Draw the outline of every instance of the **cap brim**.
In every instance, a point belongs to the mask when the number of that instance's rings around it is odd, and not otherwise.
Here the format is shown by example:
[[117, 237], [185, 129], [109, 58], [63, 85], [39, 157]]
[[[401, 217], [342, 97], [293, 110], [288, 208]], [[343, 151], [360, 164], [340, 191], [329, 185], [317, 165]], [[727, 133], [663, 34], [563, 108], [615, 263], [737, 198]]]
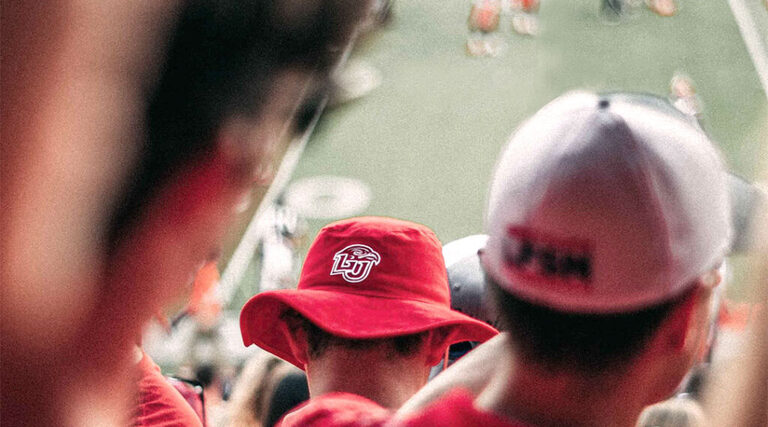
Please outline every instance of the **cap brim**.
[[419, 333], [438, 328], [449, 328], [449, 335], [445, 344], [466, 341], [485, 341], [498, 333], [493, 327], [463, 314], [435, 304], [419, 301], [377, 297], [313, 289], [271, 291], [256, 295], [247, 302], [241, 311], [240, 324], [243, 341], [246, 346], [254, 344], [303, 369], [305, 364], [294, 356], [291, 333], [286, 322], [281, 316], [289, 308], [299, 313], [322, 329], [335, 335], [347, 338], [360, 339], [382, 338]]

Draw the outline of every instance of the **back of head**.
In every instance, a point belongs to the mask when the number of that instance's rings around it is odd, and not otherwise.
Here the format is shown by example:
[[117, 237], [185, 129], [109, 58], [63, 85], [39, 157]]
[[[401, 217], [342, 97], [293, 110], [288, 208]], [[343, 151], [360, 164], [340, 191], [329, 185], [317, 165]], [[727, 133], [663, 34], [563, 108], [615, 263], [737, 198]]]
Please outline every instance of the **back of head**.
[[[412, 222], [382, 217], [358, 217], [335, 222], [324, 227], [311, 246], [304, 262], [298, 288], [263, 292], [250, 299], [242, 309], [240, 319], [241, 331], [245, 345], [255, 344], [303, 369], [309, 358], [320, 356], [327, 348], [369, 348], [376, 346], [392, 354], [412, 355], [415, 349], [419, 349], [426, 333], [434, 331], [433, 338], [443, 337], [430, 345], [428, 353], [441, 353], [451, 343], [465, 341], [484, 341], [498, 333], [491, 326], [451, 309], [447, 276], [439, 240], [429, 228]], [[306, 337], [296, 337], [297, 331]]]
[[[533, 346], [545, 353], [543, 360], [564, 366], [575, 361], [584, 369], [602, 369], [631, 355], [673, 308], [691, 292], [701, 275], [717, 267], [727, 252], [730, 241], [729, 206], [725, 171], [719, 154], [703, 132], [682, 115], [660, 105], [665, 102], [644, 95], [573, 92], [559, 97], [536, 113], [516, 131], [499, 160], [491, 186], [486, 222], [489, 239], [482, 256], [483, 266], [495, 292], [501, 316], [516, 341], [525, 341], [522, 351]], [[524, 322], [526, 331], [520, 331], [520, 322]]]
[[[298, 374], [302, 379], [305, 375], [299, 370], [286, 362], [265, 352], [260, 352], [248, 360], [235, 385], [228, 409], [231, 426], [264, 426], [271, 425], [270, 420], [279, 421], [279, 416], [275, 418], [278, 408], [274, 401], [276, 392], [285, 377], [295, 378]], [[308, 398], [308, 391], [304, 380], [303, 391], [300, 387], [287, 398], [283, 392], [284, 404], [295, 399], [297, 404]], [[295, 405], [284, 409], [289, 410]]]
[[294, 310], [287, 310], [281, 317], [286, 320], [294, 334], [297, 329], [301, 329], [302, 335], [306, 337], [307, 355], [308, 360], [316, 360], [324, 356], [331, 349], [343, 349], [361, 355], [365, 352], [371, 351], [380, 356], [381, 364], [394, 361], [399, 358], [410, 358], [422, 351], [426, 350], [423, 345], [429, 332], [398, 335], [387, 337], [357, 339], [353, 338], [340, 336], [323, 329]]
[[301, 404], [309, 399], [309, 392], [307, 378], [304, 373], [292, 366], [286, 364], [285, 368], [274, 387], [269, 401], [269, 405], [264, 422], [264, 427], [271, 427], [277, 424], [284, 415]]
[[451, 308], [474, 318], [485, 322], [497, 328], [497, 318], [494, 313], [492, 305], [487, 296], [486, 287], [478, 252], [485, 246], [487, 239], [486, 235], [479, 234], [467, 236], [450, 242], [443, 246], [443, 250], [450, 289]]
[[210, 387], [218, 377], [217, 368], [213, 364], [209, 363], [204, 363], [195, 368], [195, 377], [198, 382], [205, 388]]

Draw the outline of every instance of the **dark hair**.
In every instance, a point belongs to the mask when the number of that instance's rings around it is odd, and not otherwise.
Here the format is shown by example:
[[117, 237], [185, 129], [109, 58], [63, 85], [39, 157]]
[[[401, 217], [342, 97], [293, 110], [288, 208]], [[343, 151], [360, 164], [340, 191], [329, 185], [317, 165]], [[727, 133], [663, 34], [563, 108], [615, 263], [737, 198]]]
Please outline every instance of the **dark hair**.
[[266, 413], [264, 417], [264, 427], [271, 427], [277, 424], [280, 419], [287, 413], [310, 398], [306, 374], [302, 372], [289, 371], [276, 384], [269, 399], [269, 405]]
[[195, 371], [195, 376], [198, 382], [200, 382], [203, 387], [209, 387], [217, 375], [215, 366], [209, 363], [205, 363], [198, 366]]
[[637, 311], [614, 314], [588, 314], [563, 312], [525, 301], [507, 292], [486, 275], [490, 292], [496, 304], [503, 327], [508, 331], [515, 350], [526, 363], [538, 364], [554, 371], [580, 372], [587, 375], [600, 373], [623, 365], [631, 361], [654, 334], [663, 320], [692, 295], [694, 287], [672, 300]]
[[147, 201], [182, 167], [191, 165], [213, 151], [216, 133], [224, 120], [232, 116], [259, 117], [266, 96], [277, 73], [292, 67], [325, 74], [340, 56], [367, 4], [352, 0], [188, 0], [183, 3], [171, 36], [156, 86], [149, 92], [145, 117], [146, 132], [137, 165], [129, 176], [129, 182], [112, 218], [107, 239], [110, 249], [115, 249], [121, 236], [137, 222]]
[[419, 352], [427, 334], [426, 332], [384, 338], [366, 339], [357, 339], [341, 337], [324, 330], [294, 310], [288, 310], [280, 316], [289, 322], [292, 328], [302, 328], [306, 334], [309, 357], [315, 359], [322, 356], [331, 347], [341, 347], [349, 349], [366, 349], [381, 346], [388, 348], [387, 357], [409, 357]]

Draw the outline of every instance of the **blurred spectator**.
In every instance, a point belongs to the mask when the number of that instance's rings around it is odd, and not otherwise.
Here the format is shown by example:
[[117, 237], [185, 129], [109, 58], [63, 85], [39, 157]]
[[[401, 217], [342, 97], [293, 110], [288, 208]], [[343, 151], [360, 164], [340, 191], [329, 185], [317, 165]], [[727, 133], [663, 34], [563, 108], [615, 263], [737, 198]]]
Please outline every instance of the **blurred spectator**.
[[241, 314], [241, 330], [245, 345], [255, 344], [307, 371], [311, 400], [305, 407], [287, 415], [282, 425], [306, 425], [316, 411], [326, 407], [325, 399], [373, 402], [387, 408], [397, 408], [426, 382], [431, 366], [441, 359], [448, 344], [462, 341], [485, 341], [497, 332], [490, 326], [450, 309], [448, 282], [440, 244], [432, 231], [421, 225], [389, 218], [364, 217], [339, 221], [323, 228], [309, 250], [297, 289], [272, 291], [258, 294], [243, 307]]
[[[443, 246], [442, 252], [445, 260], [450, 290], [451, 308], [499, 329], [498, 319], [492, 306], [492, 301], [488, 298], [478, 252], [484, 246], [487, 239], [487, 235], [471, 235], [448, 243]], [[431, 380], [445, 369], [481, 343], [470, 341], [451, 344], [442, 362], [432, 368], [430, 375]]]
[[195, 269], [223, 234], [238, 201], [254, 182], [255, 171], [268, 164], [309, 81], [325, 77], [348, 43], [366, 4], [350, 0], [282, 1], [243, 0], [167, 2], [62, 1], [30, 4], [3, 2], [3, 70], [2, 77], [4, 229], [3, 254], [13, 254], [2, 267], [2, 390], [15, 390], [2, 396], [2, 422], [14, 425], [123, 425], [130, 416], [127, 403], [134, 392], [129, 353], [143, 323], [184, 289]]
[[768, 215], [765, 210], [758, 210], [759, 215], [754, 221], [754, 240], [759, 243], [760, 253], [750, 261], [754, 268], [752, 276], [753, 281], [749, 296], [751, 302], [759, 304], [756, 310], [750, 310], [748, 329], [742, 342], [734, 353], [734, 362], [724, 366], [714, 365], [703, 394], [703, 406], [712, 426], [728, 425], [741, 426], [763, 426], [768, 424], [768, 354], [768, 317], [764, 308], [765, 303], [768, 299], [768, 263], [766, 262], [764, 242], [768, 241]]
[[[564, 95], [543, 108], [519, 128], [502, 154], [491, 185], [486, 222], [489, 238], [480, 259], [507, 337], [480, 347], [439, 376], [462, 375], [475, 390], [457, 389], [405, 421], [406, 425], [482, 426], [554, 425], [591, 424], [596, 425], [633, 426], [643, 407], [671, 396], [695, 361], [702, 359], [709, 331], [710, 298], [722, 278], [718, 269], [731, 244], [727, 174], [717, 151], [702, 131], [679, 114], [653, 107], [639, 95], [627, 94], [598, 95], [578, 92]], [[472, 359], [501, 360], [496, 366], [471, 364]], [[490, 380], [477, 383], [474, 379], [488, 375]]]
[[[757, 312], [761, 309], [761, 304], [739, 303], [724, 297], [730, 276], [724, 262], [720, 269], [723, 281], [713, 294], [710, 321], [713, 328], [707, 343], [704, 360], [693, 367], [679, 387], [676, 399], [683, 395], [690, 401], [699, 402], [702, 388], [709, 384], [708, 378], [713, 368], [718, 377], [728, 377], [720, 370], [733, 371], [731, 366], [742, 350], [738, 344], [745, 335], [745, 329], [749, 323], [753, 323]], [[447, 243], [443, 248], [451, 291], [451, 303], [453, 308], [473, 317], [487, 321], [497, 327], [498, 320], [483, 293], [485, 287], [483, 274], [477, 251], [482, 248], [487, 240], [487, 235], [473, 235]], [[756, 243], [761, 240], [756, 226], [765, 210], [765, 194], [761, 188], [729, 173], [728, 182], [731, 205], [730, 213], [733, 232], [730, 248], [730, 255], [743, 255], [762, 250]], [[452, 388], [454, 383], [449, 375], [433, 379], [444, 368], [442, 362], [430, 373], [431, 382], [408, 401], [401, 411], [409, 412], [432, 401]], [[481, 370], [484, 364], [493, 363], [494, 358], [475, 360], [471, 357], [463, 361], [460, 370], [470, 371]], [[482, 390], [493, 372], [487, 372], [488, 377], [475, 378], [475, 383], [462, 385], [471, 390]], [[648, 98], [649, 106], [666, 109], [674, 115], [674, 110], [660, 98]], [[694, 409], [692, 403], [679, 410]], [[502, 345], [495, 338], [495, 346]], [[455, 361], [451, 358], [447, 361], [449, 365]], [[452, 344], [451, 356], [455, 355]], [[697, 125], [694, 119], [690, 124]]]
[[180, 393], [185, 400], [192, 408], [204, 426], [207, 425], [204, 407], [204, 399], [202, 385], [198, 382], [194, 380], [184, 379], [174, 376], [166, 376], [167, 381]]
[[259, 234], [261, 238], [260, 248], [261, 262], [261, 270], [258, 284], [259, 292], [281, 289], [295, 288], [297, 279], [297, 265], [298, 251], [306, 237], [307, 229], [306, 220], [300, 217], [296, 211], [285, 205], [281, 197], [277, 202], [270, 206], [259, 220]]
[[160, 369], [150, 358], [147, 354], [138, 349], [140, 359], [137, 364], [140, 377], [138, 383], [138, 398], [139, 402], [132, 425], [139, 426], [172, 426], [176, 425], [188, 427], [203, 426], [203, 413], [197, 413], [181, 393], [161, 374]]
[[226, 411], [226, 403], [223, 398], [223, 388], [224, 382], [218, 368], [214, 365], [210, 363], [201, 363], [195, 370], [195, 377], [197, 382], [199, 382], [203, 389], [203, 393], [204, 411], [208, 425], [213, 426], [223, 425]]
[[305, 376], [302, 371], [282, 360], [266, 352], [260, 352], [248, 361], [236, 382], [228, 408], [229, 416], [229, 425], [233, 427], [272, 427], [286, 412], [310, 398]]
[[268, 427], [276, 425], [288, 412], [309, 399], [309, 392], [306, 375], [301, 371], [296, 369], [291, 364], [285, 368], [285, 372], [274, 387], [265, 424]]

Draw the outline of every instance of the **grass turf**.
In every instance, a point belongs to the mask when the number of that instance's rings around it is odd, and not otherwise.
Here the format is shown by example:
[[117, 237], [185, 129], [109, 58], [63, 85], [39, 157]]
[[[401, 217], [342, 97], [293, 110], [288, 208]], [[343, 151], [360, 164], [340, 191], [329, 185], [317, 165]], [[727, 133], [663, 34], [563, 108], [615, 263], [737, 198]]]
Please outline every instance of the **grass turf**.
[[[760, 148], [765, 139], [766, 98], [727, 2], [678, 0], [678, 15], [664, 19], [643, 8], [614, 25], [601, 20], [598, 0], [543, 0], [540, 12], [540, 34], [532, 38], [501, 32], [508, 46], [504, 55], [494, 58], [472, 58], [464, 55], [470, 1], [397, 1], [393, 23], [362, 43], [355, 55], [377, 67], [383, 75], [383, 84], [366, 97], [325, 114], [296, 171], [295, 178], [326, 174], [354, 177], [366, 182], [372, 189], [373, 201], [364, 214], [393, 216], [423, 223], [434, 229], [443, 242], [482, 231], [483, 208], [490, 176], [498, 153], [511, 131], [527, 116], [564, 91], [575, 89], [644, 91], [666, 96], [670, 79], [677, 70], [692, 76], [704, 105], [707, 128], [720, 145], [730, 169], [752, 180], [758, 174]], [[757, 0], [748, 0], [761, 24], [768, 22], [767, 13]], [[310, 220], [310, 241], [325, 222]], [[252, 273], [246, 280], [256, 280]]]

